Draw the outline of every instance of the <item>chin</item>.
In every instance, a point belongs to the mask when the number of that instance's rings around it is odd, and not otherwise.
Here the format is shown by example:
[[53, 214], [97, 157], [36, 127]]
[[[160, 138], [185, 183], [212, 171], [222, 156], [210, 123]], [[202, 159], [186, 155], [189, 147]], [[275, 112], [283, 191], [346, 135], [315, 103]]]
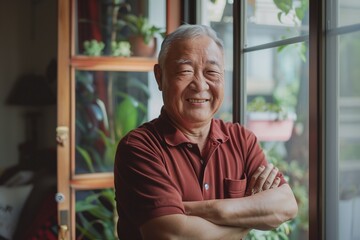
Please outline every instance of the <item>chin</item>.
[[189, 122], [196, 123], [208, 122], [209, 121], [212, 119], [212, 116], [208, 116], [208, 115], [206, 116], [193, 116], [188, 118], [189, 120]]

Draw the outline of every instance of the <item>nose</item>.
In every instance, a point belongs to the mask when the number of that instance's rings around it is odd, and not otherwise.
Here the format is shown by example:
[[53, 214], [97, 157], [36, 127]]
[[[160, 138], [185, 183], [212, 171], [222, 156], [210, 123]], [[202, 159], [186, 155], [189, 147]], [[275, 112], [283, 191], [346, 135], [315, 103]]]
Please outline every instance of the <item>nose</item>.
[[192, 82], [191, 83], [192, 89], [199, 92], [208, 90], [209, 88], [209, 86], [206, 80], [206, 79], [202, 73], [195, 75]]

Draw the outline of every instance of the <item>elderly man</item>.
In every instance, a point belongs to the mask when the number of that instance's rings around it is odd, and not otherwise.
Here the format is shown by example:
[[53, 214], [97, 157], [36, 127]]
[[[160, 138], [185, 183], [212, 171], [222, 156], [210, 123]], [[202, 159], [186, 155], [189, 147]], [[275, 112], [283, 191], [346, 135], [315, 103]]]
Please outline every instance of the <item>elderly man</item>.
[[291, 189], [277, 169], [267, 162], [254, 134], [239, 124], [226, 122], [213, 117], [221, 105], [224, 97], [224, 52], [222, 43], [211, 28], [203, 25], [183, 25], [165, 38], [160, 50], [158, 62], [154, 67], [155, 77], [164, 102], [160, 116], [132, 131], [119, 142], [114, 169], [117, 207], [119, 217], [118, 226], [118, 235], [121, 240], [132, 239], [242, 239], [250, 229], [271, 229], [292, 218], [297, 214], [297, 204]]

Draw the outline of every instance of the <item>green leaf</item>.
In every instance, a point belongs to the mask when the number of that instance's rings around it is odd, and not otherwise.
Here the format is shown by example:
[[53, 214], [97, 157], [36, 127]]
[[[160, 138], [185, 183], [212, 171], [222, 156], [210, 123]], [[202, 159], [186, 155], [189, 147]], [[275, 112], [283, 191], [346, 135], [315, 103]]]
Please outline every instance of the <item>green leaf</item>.
[[85, 51], [84, 52], [85, 55], [94, 56], [100, 56], [102, 52], [103, 48], [104, 50], [105, 45], [102, 41], [98, 41], [95, 39], [90, 40], [84, 41], [83, 46]]
[[282, 17], [283, 12], [279, 12], [277, 15], [277, 17], [280, 23], [282, 23], [281, 17]]
[[150, 92], [148, 86], [142, 82], [138, 79], [134, 77], [135, 78], [130, 78], [130, 81], [127, 82], [127, 87], [130, 88], [136, 88], [142, 90], [145, 95], [146, 93], [146, 97], [149, 98], [150, 96]]
[[76, 213], [85, 212], [83, 211], [88, 211], [92, 210], [98, 206], [96, 206], [88, 204], [83, 204], [85, 203], [81, 201], [77, 201], [76, 204], [76, 208], [75, 206], [76, 212]]
[[90, 154], [92, 157], [93, 162], [97, 164], [96, 165], [99, 169], [101, 171], [106, 171], [108, 168], [105, 163], [104, 165], [103, 158], [104, 157], [101, 157], [97, 149], [91, 147], [87, 147], [86, 149]]
[[92, 227], [94, 221], [90, 221], [83, 216], [81, 213], [77, 215], [80, 219], [81, 225], [79, 224], [77, 224], [77, 228], [82, 234], [82, 235], [87, 237], [87, 239], [100, 239], [102, 238], [101, 233], [100, 233], [95, 229], [97, 228]]
[[141, 16], [136, 16], [132, 14], [127, 14], [124, 18], [127, 23], [127, 25], [134, 36], [135, 35], [141, 36], [146, 44], [149, 44], [152, 38], [157, 34], [163, 35], [162, 34], [162, 28], [157, 27], [153, 25], [149, 22], [148, 18]]
[[282, 45], [277, 48], [277, 52], [281, 52], [282, 51], [288, 46], [290, 45]]
[[304, 18], [304, 12], [303, 8], [299, 7], [295, 9], [295, 12], [298, 19], [301, 20]]
[[292, 2], [293, 4], [292, 0], [274, 0], [275, 5], [283, 12], [286, 14], [288, 14], [292, 8]]
[[122, 137], [126, 135], [130, 130], [134, 129], [137, 125], [138, 114], [137, 109], [138, 104], [137, 100], [136, 100], [129, 95], [127, 95], [123, 101], [118, 105], [116, 107], [115, 111], [115, 115], [116, 123], [115, 121], [117, 135]]
[[288, 240], [289, 239], [287, 235], [283, 232], [279, 232], [278, 235], [280, 240]]
[[90, 154], [83, 148], [79, 146], [76, 146], [76, 150], [78, 151], [85, 161], [86, 164], [90, 172], [95, 172], [95, 171], [92, 161]]
[[117, 145], [117, 141], [115, 141], [109, 137], [104, 134], [105, 133], [99, 130], [98, 132], [105, 144], [104, 162], [106, 166], [112, 166], [114, 163], [114, 159]]

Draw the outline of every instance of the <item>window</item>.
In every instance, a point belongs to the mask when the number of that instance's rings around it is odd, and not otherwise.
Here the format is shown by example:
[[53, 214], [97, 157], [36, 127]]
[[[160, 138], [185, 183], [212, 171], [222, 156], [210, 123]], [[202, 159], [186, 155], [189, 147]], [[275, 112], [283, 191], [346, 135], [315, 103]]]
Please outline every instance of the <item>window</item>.
[[347, 239], [351, 240], [360, 238], [360, 164], [360, 73], [359, 69], [360, 63], [360, 2], [355, 0], [333, 0], [327, 2], [326, 19], [327, 24], [326, 35], [326, 132], [326, 164], [326, 239]]

